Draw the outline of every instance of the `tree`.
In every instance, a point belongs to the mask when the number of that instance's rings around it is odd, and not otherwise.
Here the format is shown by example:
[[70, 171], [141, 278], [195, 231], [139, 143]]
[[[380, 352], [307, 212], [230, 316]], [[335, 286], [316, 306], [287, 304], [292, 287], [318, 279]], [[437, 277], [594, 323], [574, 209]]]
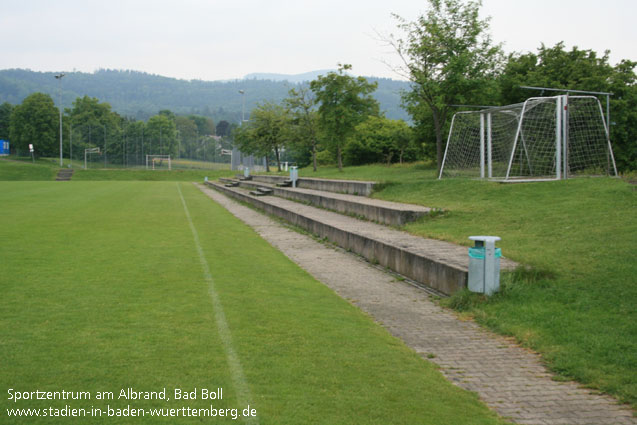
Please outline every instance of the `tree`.
[[191, 158], [196, 158], [196, 153], [198, 149], [200, 132], [195, 122], [189, 117], [177, 116], [175, 119], [176, 129], [179, 134], [180, 156], [182, 155]]
[[288, 140], [289, 134], [289, 116], [287, 110], [282, 106], [270, 102], [266, 102], [257, 106], [252, 112], [250, 121], [238, 128], [234, 135], [236, 144], [242, 152], [266, 157], [266, 167], [269, 172], [269, 155], [274, 152], [277, 163], [278, 170], [281, 171], [280, 153]]
[[99, 99], [86, 96], [74, 100], [72, 109], [67, 111], [72, 129], [72, 133], [73, 145], [79, 147], [75, 152], [80, 153], [84, 148], [91, 147], [101, 147], [105, 162], [108, 158], [109, 161], [123, 159], [122, 132], [123, 120], [119, 115], [111, 110], [110, 104], [104, 102], [100, 103]]
[[297, 89], [291, 89], [288, 93], [289, 97], [285, 99], [285, 103], [289, 109], [292, 115], [292, 129], [295, 135], [294, 139], [302, 146], [309, 146], [311, 149], [313, 171], [317, 171], [317, 162], [316, 158], [318, 134], [318, 116], [313, 109], [316, 102], [310, 90], [306, 86], [301, 86]]
[[[637, 169], [637, 148], [633, 136], [637, 131], [637, 77], [634, 70], [637, 62], [625, 60], [613, 67], [609, 63], [609, 50], [600, 55], [591, 50], [584, 50], [574, 47], [569, 50], [564, 49], [564, 43], [561, 42], [552, 47], [541, 45], [537, 53], [514, 54], [509, 56], [508, 61], [498, 81], [500, 88], [502, 104], [511, 104], [521, 102], [531, 96], [540, 94], [519, 87], [524, 85], [554, 88], [560, 88], [614, 93], [610, 98], [611, 118], [611, 140], [618, 170]], [[543, 95], [556, 95], [560, 92], [547, 92]], [[601, 98], [602, 102], [605, 109], [605, 98]]]
[[431, 111], [436, 139], [436, 156], [439, 169], [441, 165], [443, 154], [443, 132], [453, 104], [480, 103], [484, 104], [484, 98], [492, 96], [495, 87], [493, 80], [501, 66], [502, 53], [499, 45], [493, 46], [488, 32], [488, 20], [479, 20], [480, 1], [470, 1], [466, 3], [460, 0], [429, 0], [429, 11], [412, 22], [408, 22], [396, 15], [399, 22], [398, 28], [406, 33], [404, 38], [389, 37], [388, 41], [395, 49], [402, 61], [402, 65], [396, 71], [412, 82], [411, 91], [404, 93], [403, 100], [415, 121], [425, 115], [417, 110], [424, 107]]
[[10, 130], [10, 139], [18, 152], [27, 153], [29, 144], [33, 144], [37, 155], [46, 156], [52, 156], [59, 153], [59, 110], [56, 108], [52, 99], [49, 95], [41, 93], [34, 93], [24, 99], [22, 103], [14, 108], [11, 115]]
[[178, 145], [176, 135], [176, 128], [175, 121], [166, 114], [158, 114], [149, 119], [146, 126], [147, 129], [145, 138], [149, 141], [147, 153], [148, 154], [170, 155], [175, 156], [177, 155]]
[[320, 105], [318, 110], [319, 114], [319, 123], [324, 131], [330, 145], [336, 152], [339, 171], [343, 171], [342, 150], [345, 142], [357, 125], [371, 115], [377, 115], [379, 109], [378, 102], [370, 95], [377, 88], [377, 83], [370, 83], [363, 77], [351, 77], [344, 72], [352, 69], [350, 64], [339, 65], [338, 72], [331, 72], [324, 76], [320, 76], [309, 84]]
[[230, 131], [230, 124], [229, 122], [225, 120], [220, 120], [222, 121], [219, 121], [216, 127], [216, 134], [219, 136], [226, 137], [230, 136], [231, 132]]
[[414, 134], [410, 127], [402, 120], [391, 120], [384, 117], [378, 117], [372, 116], [356, 127], [355, 131], [349, 139], [344, 149], [345, 162], [350, 165], [358, 165], [383, 162], [389, 164], [397, 159], [402, 164], [406, 152], [409, 159], [415, 159], [417, 150], [414, 145]]
[[10, 140], [10, 122], [11, 114], [13, 110], [14, 106], [6, 102], [0, 105], [0, 139], [5, 140]]

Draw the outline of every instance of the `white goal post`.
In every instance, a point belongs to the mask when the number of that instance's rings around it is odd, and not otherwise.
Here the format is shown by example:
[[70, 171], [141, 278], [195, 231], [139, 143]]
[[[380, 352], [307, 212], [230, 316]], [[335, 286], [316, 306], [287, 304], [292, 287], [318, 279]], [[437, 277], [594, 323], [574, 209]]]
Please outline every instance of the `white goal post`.
[[85, 149], [84, 162], [84, 169], [87, 169], [87, 156], [93, 154], [100, 154], [101, 156], [100, 148], [98, 147], [94, 148], [89, 148]]
[[146, 155], [146, 169], [150, 169], [154, 170], [164, 168], [167, 164], [167, 170], [171, 170], [171, 155]]
[[439, 178], [460, 176], [508, 181], [528, 180], [532, 181], [565, 179], [576, 175], [618, 175], [601, 104], [595, 96], [575, 96], [563, 95], [551, 97], [533, 97], [520, 104], [489, 108], [477, 111], [458, 112], [453, 116]]

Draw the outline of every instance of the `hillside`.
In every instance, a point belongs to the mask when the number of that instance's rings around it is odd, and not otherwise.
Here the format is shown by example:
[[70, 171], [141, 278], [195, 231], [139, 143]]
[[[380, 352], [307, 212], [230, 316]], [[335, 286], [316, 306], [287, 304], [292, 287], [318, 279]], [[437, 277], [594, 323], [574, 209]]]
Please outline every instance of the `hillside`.
[[[231, 121], [241, 120], [242, 100], [239, 90], [245, 90], [246, 114], [260, 102], [267, 101], [278, 102], [287, 96], [288, 90], [316, 73], [301, 74], [297, 76], [289, 75], [252, 74], [241, 80], [221, 81], [182, 80], [133, 71], [100, 70], [93, 73], [68, 72], [62, 82], [62, 96], [64, 106], [68, 108], [76, 98], [86, 95], [109, 103], [119, 114], [139, 119], [146, 119], [163, 109], [168, 109], [178, 114], [197, 114], [211, 117], [216, 121], [223, 119]], [[59, 96], [59, 86], [53, 72], [37, 72], [19, 69], [0, 70], [0, 103], [7, 102], [18, 105], [28, 95], [35, 92], [49, 93], [57, 103]], [[375, 95], [387, 117], [397, 119], [408, 119], [408, 115], [400, 107], [400, 91], [408, 88], [408, 83], [389, 79], [370, 78], [370, 81], [378, 81], [378, 88]]]

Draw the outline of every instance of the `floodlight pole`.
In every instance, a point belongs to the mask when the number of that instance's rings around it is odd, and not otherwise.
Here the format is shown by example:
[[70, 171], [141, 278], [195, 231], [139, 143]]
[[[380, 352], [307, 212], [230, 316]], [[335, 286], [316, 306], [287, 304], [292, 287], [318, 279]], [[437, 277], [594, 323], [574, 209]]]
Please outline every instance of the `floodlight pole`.
[[243, 90], [239, 90], [239, 92], [242, 96], [242, 123], [245, 122], [245, 91]]
[[62, 103], [62, 79], [65, 75], [65, 73], [61, 73], [54, 76], [59, 82], [59, 116], [60, 138], [60, 167], [64, 166], [63, 165], [63, 155], [62, 126], [62, 108], [63, 110]]

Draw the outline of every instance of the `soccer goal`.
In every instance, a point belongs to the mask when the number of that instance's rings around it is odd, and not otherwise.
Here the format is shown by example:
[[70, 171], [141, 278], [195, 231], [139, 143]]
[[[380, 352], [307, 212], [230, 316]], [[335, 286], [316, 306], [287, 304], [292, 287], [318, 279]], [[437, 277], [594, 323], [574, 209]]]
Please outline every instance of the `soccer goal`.
[[150, 169], [154, 170], [161, 169], [166, 169], [171, 170], [171, 155], [146, 155], [146, 169]]
[[552, 97], [535, 97], [518, 104], [457, 113], [453, 116], [439, 178], [460, 176], [508, 181], [529, 180], [556, 180], [581, 175], [617, 175], [616, 167], [601, 104], [595, 96], [572, 96], [565, 95]]
[[98, 147], [95, 148], [89, 148], [85, 149], [84, 162], [84, 169], [87, 169], [88, 167], [88, 163], [87, 161], [91, 154], [100, 154], [101, 156], [100, 148]]

